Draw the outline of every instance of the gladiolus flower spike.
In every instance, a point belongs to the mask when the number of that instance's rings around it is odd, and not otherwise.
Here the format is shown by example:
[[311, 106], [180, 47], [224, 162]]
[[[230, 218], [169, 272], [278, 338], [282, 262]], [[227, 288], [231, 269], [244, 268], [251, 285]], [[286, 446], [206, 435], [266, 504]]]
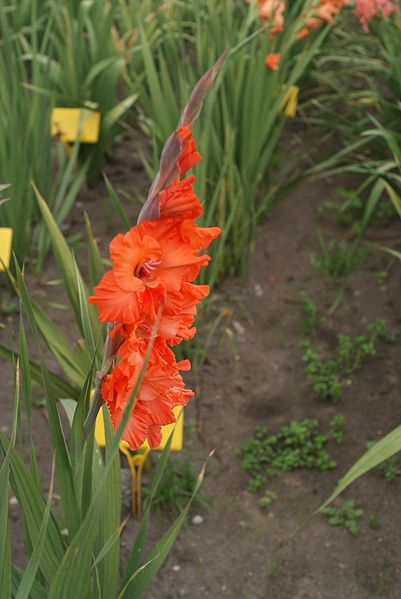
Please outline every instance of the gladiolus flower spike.
[[197, 310], [197, 306], [208, 293], [208, 286], [193, 283], [202, 267], [208, 264], [210, 257], [201, 252], [221, 233], [218, 227], [201, 228], [194, 222], [202, 213], [202, 207], [193, 190], [195, 176], [185, 176], [201, 159], [192, 134], [192, 124], [200, 110], [202, 102], [225, 58], [225, 52], [197, 83], [181, 116], [177, 129], [167, 140], [161, 156], [160, 167], [138, 219], [138, 224], [124, 234], [119, 234], [110, 242], [110, 259], [113, 267], [105, 274], [88, 301], [97, 306], [100, 321], [109, 323], [104, 365], [97, 377], [95, 397], [107, 403], [114, 429], [117, 429], [133, 390], [144, 367], [147, 350], [151, 346], [149, 357], [139, 390], [122, 437], [134, 451], [147, 439], [150, 447], [157, 447], [161, 440], [161, 427], [175, 422], [174, 407], [186, 405], [193, 392], [186, 389], [180, 372], [191, 368], [188, 360], [177, 362], [170, 347], [193, 337], [195, 330], [193, 323]]

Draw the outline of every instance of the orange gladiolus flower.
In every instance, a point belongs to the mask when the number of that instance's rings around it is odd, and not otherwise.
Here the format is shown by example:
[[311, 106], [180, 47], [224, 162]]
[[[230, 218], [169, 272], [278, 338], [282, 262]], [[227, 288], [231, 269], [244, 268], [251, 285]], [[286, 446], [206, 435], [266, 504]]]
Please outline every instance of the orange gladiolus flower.
[[369, 24], [372, 19], [373, 18], [381, 14], [387, 20], [396, 9], [396, 4], [391, 1], [393, 0], [356, 0], [356, 8], [355, 13], [359, 18], [362, 28], [365, 33], [368, 33], [369, 29]]
[[[142, 381], [132, 412], [123, 436], [131, 448], [137, 448], [147, 439], [151, 447], [156, 447], [160, 444], [161, 436], [161, 426], [175, 422], [173, 408], [178, 405], [186, 405], [193, 392], [186, 389], [179, 371], [189, 369], [190, 365], [187, 360], [176, 363], [174, 354], [165, 343], [158, 339], [151, 351], [149, 362]], [[147, 342], [130, 335], [120, 348], [118, 354], [121, 359], [110, 375], [106, 375], [102, 388], [102, 396], [109, 408], [114, 428], [118, 427], [128, 401], [137, 381], [144, 363], [147, 346]]]
[[266, 56], [265, 62], [266, 66], [266, 67], [272, 70], [278, 70], [279, 66], [280, 58], [280, 53], [271, 53]]
[[217, 228], [198, 228], [192, 220], [178, 220], [170, 218], [162, 218], [156, 221], [145, 221], [131, 229], [124, 235], [118, 234], [110, 244], [110, 257], [114, 268], [105, 274], [101, 282], [94, 290], [94, 294], [88, 301], [97, 305], [100, 320], [128, 324], [139, 324], [146, 317], [155, 320], [159, 307], [170, 292], [181, 292], [185, 294], [184, 282], [192, 282], [198, 275], [201, 267], [207, 265], [210, 259], [208, 255], [197, 255], [200, 250], [206, 248], [221, 231]]
[[268, 20], [272, 18], [273, 23], [273, 27], [278, 27], [283, 26], [284, 22], [284, 18], [283, 14], [285, 9], [285, 3], [279, 0], [265, 0], [260, 6], [259, 16], [264, 19]]
[[312, 6], [309, 14], [303, 24], [304, 26], [297, 35], [298, 39], [302, 39], [315, 29], [326, 23], [333, 23], [335, 15], [339, 13], [348, 0], [320, 0], [320, 4], [317, 6]]
[[180, 125], [167, 141], [161, 157], [160, 169], [150, 190], [147, 201], [141, 211], [137, 224], [124, 234], [119, 234], [110, 242], [110, 258], [113, 266], [103, 277], [88, 301], [97, 306], [100, 321], [114, 324], [108, 338], [118, 334], [118, 339], [106, 355], [114, 367], [101, 377], [101, 396], [108, 406], [114, 427], [118, 427], [131, 395], [142, 372], [149, 343], [153, 343], [149, 358], [135, 402], [122, 437], [134, 451], [147, 439], [151, 447], [159, 446], [161, 438], [161, 426], [175, 422], [173, 407], [186, 404], [194, 392], [186, 389], [179, 371], [190, 369], [190, 363], [186, 360], [177, 363], [173, 352], [169, 347], [195, 335], [193, 324], [198, 304], [209, 292], [208, 286], [193, 284], [202, 267], [208, 264], [210, 257], [202, 253], [221, 232], [217, 227], [201, 228], [194, 222], [202, 213], [202, 207], [192, 188], [195, 177], [181, 178], [201, 160], [192, 135], [192, 122], [198, 113], [202, 100], [222, 62], [224, 55], [198, 82], [180, 119]]

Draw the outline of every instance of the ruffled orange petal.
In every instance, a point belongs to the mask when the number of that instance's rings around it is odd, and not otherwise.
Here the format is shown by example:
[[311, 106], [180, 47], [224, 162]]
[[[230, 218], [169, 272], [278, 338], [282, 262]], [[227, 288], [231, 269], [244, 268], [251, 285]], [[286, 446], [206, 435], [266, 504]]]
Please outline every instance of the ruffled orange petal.
[[220, 227], [198, 227], [193, 220], [183, 220], [181, 227], [181, 234], [184, 241], [199, 250], [207, 248], [213, 240], [220, 235], [221, 231]]
[[181, 181], [179, 180], [174, 181], [168, 188], [159, 194], [160, 212], [161, 217], [198, 218], [202, 213], [202, 207], [192, 188], [195, 177], [189, 177]]
[[140, 311], [138, 303], [138, 296], [135, 292], [122, 290], [115, 280], [114, 273], [112, 270], [106, 272], [101, 281], [94, 289], [94, 295], [88, 298], [88, 302], [97, 306], [99, 319], [102, 322], [117, 322], [132, 323], [137, 322], [140, 318]]
[[192, 129], [190, 123], [188, 125], [181, 127], [177, 130], [177, 134], [181, 141], [182, 145], [181, 153], [179, 157], [180, 177], [196, 165], [201, 159], [201, 155], [196, 151], [196, 145], [192, 135]]

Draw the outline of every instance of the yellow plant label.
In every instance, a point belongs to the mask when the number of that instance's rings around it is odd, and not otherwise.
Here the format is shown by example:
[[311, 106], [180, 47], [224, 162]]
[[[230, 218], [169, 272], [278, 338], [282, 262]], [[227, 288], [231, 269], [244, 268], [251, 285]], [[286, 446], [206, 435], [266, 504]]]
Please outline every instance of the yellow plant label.
[[82, 143], [94, 144], [98, 142], [100, 125], [100, 113], [86, 109], [70, 108], [53, 108], [51, 116], [51, 132], [52, 136], [58, 136], [61, 141], [71, 143], [75, 142], [79, 138]]
[[3, 271], [7, 268], [9, 268], [10, 259], [11, 255], [11, 251], [13, 231], [11, 228], [0, 228], [0, 271]]
[[[174, 408], [174, 412], [176, 419], [176, 423], [168, 425], [162, 427], [162, 437], [161, 441], [160, 446], [155, 449], [159, 450], [163, 450], [169, 438], [170, 434], [174, 431], [171, 444], [170, 451], [181, 451], [183, 446], [184, 413], [182, 406], [178, 406]], [[141, 449], [150, 449], [149, 445], [146, 440]]]
[[[174, 410], [175, 417], [177, 422], [166, 426], [162, 427], [162, 439], [159, 447], [154, 449], [163, 450], [167, 442], [172, 431], [174, 430], [170, 451], [181, 451], [183, 446], [184, 415], [182, 406], [177, 406]], [[95, 436], [97, 444], [101, 447], [105, 447], [105, 434], [103, 412], [101, 408], [98, 413], [95, 425]], [[150, 449], [148, 442], [146, 441], [137, 451], [147, 453]], [[120, 441], [120, 449], [124, 454], [128, 448], [128, 444], [124, 441]]]
[[291, 118], [295, 118], [298, 104], [299, 91], [300, 91], [299, 87], [294, 85], [290, 85], [288, 89], [280, 104], [280, 109], [284, 112], [285, 116]]
[[[131, 452], [127, 443], [122, 440], [119, 444], [119, 450], [127, 459], [130, 468], [132, 481], [132, 511], [139, 519], [141, 512], [141, 478], [144, 465], [151, 450], [147, 441], [139, 448], [135, 454]], [[163, 450], [166, 445], [170, 435], [174, 430], [170, 449], [173, 451], [180, 451], [183, 446], [183, 421], [184, 415], [182, 406], [178, 406], [174, 408], [174, 414], [176, 418], [176, 423], [162, 427], [162, 437], [160, 445], [154, 449]], [[104, 447], [106, 443], [103, 410], [99, 409], [95, 424], [95, 438], [99, 447]], [[94, 389], [91, 390], [91, 397], [93, 397]]]

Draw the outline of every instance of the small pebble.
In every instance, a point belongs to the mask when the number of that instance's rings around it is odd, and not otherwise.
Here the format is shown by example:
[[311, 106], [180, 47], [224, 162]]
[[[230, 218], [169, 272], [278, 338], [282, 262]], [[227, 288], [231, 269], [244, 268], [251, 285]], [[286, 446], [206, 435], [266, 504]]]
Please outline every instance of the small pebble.
[[175, 572], [177, 572], [181, 570], [181, 566], [177, 564], [178, 565], [174, 565], [172, 569]]
[[199, 525], [203, 523], [204, 519], [201, 515], [195, 515], [192, 519], [192, 524], [197, 525]]
[[18, 505], [18, 501], [16, 497], [15, 496], [11, 496], [9, 500], [10, 507], [11, 506], [13, 506]]
[[262, 288], [260, 284], [258, 283], [256, 283], [254, 288], [256, 297], [260, 297], [263, 296], [264, 293]]
[[242, 336], [245, 332], [245, 328], [241, 323], [237, 321], [233, 321], [233, 326], [235, 330], [237, 333], [238, 334]]

